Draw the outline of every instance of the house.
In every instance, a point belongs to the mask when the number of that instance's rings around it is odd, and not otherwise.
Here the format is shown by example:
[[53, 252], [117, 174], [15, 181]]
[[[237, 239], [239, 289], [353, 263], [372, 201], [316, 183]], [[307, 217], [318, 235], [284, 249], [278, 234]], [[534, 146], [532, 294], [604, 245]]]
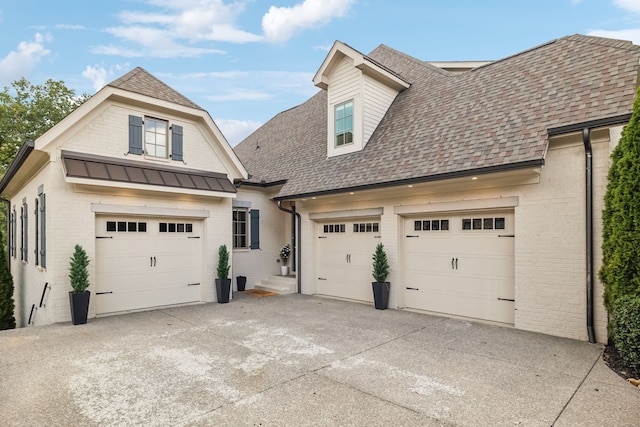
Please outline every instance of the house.
[[573, 34], [494, 62], [475, 64], [430, 64], [382, 45], [366, 55], [339, 41], [334, 44], [312, 80], [320, 91], [304, 103], [278, 114], [233, 149], [250, 175], [239, 188], [233, 214], [248, 219], [257, 210], [262, 234], [266, 229], [264, 221], [279, 225], [284, 214], [291, 226], [281, 227], [283, 234], [270, 233], [259, 248], [250, 244], [252, 220], [245, 221], [244, 238], [234, 241], [234, 272], [247, 275], [249, 287], [260, 286], [263, 278], [277, 273], [277, 251], [288, 240], [295, 244], [298, 292], [372, 303], [371, 257], [377, 243], [383, 243], [390, 261], [391, 307], [493, 322], [525, 330], [595, 342], [606, 342], [607, 315], [602, 302], [603, 287], [596, 277], [601, 261], [601, 218], [610, 154], [630, 116], [638, 82], [640, 48], [629, 42]]
[[0, 193], [8, 203], [10, 268], [15, 282], [16, 317], [18, 325], [39, 325], [70, 320], [68, 271], [70, 257], [76, 244], [84, 246], [91, 261], [89, 267], [91, 297], [89, 317], [169, 305], [215, 301], [214, 282], [218, 246], [232, 246], [231, 214], [237, 191], [234, 182], [248, 178], [247, 172], [207, 112], [142, 69], [136, 68], [103, 88], [63, 120], [35, 141], [24, 144], [0, 184]]

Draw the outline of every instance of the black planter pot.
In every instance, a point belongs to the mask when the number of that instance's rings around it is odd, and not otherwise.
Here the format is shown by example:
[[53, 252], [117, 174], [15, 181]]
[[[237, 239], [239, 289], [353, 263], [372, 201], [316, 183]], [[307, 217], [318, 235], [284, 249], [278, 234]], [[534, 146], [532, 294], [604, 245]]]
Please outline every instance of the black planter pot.
[[242, 292], [243, 291], [245, 290], [246, 282], [247, 278], [244, 276], [238, 276], [236, 277], [237, 281], [237, 290]]
[[73, 325], [86, 324], [88, 315], [88, 310], [90, 298], [90, 291], [85, 291], [79, 293], [69, 292], [69, 296], [71, 313], [72, 323]]
[[389, 295], [390, 289], [390, 282], [372, 282], [373, 293], [374, 297], [374, 304], [376, 309], [384, 310], [388, 308]]
[[222, 279], [215, 279], [217, 298], [218, 303], [228, 303], [229, 301], [230, 291], [232, 279], [228, 278]]

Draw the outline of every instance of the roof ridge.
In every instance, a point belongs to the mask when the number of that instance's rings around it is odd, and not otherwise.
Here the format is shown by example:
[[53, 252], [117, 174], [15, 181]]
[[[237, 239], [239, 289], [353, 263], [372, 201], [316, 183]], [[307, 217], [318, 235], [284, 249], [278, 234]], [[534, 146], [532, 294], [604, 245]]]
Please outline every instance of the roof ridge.
[[567, 36], [559, 40], [570, 40], [583, 43], [594, 44], [604, 46], [608, 46], [620, 49], [632, 50], [636, 50], [640, 49], [640, 46], [636, 45], [631, 41], [629, 40], [606, 38], [604, 37], [578, 34]]
[[[380, 44], [380, 45], [370, 52], [370, 55], [375, 53], [375, 51], [379, 49], [386, 50], [394, 54], [402, 57], [414, 63], [430, 70], [446, 76], [452, 76], [456, 74], [442, 69], [403, 52], [399, 51], [384, 44]], [[370, 58], [368, 54], [366, 58]]]

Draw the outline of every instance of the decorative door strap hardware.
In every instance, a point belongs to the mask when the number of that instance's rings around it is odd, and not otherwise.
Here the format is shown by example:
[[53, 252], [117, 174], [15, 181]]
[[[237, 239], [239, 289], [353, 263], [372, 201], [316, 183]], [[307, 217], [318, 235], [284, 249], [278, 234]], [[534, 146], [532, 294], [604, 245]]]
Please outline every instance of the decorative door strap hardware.
[[378, 239], [382, 237], [380, 236], [374, 236], [374, 238]]
[[319, 277], [318, 280], [322, 280], [325, 281], [328, 279]]
[[501, 298], [496, 298], [500, 301], [506, 301], [515, 302], [515, 299]]
[[504, 237], [512, 237], [512, 238], [516, 236], [513, 234], [509, 234], [511, 235], [498, 235], [499, 238]]
[[417, 238], [420, 236], [416, 235], [406, 235], [407, 238]]
[[112, 236], [97, 236], [94, 238], [99, 239], [111, 239], [114, 237]]
[[317, 238], [321, 239], [325, 239], [328, 237], [326, 236], [320, 236]]
[[96, 295], [113, 294], [113, 292], [111, 291], [107, 291], [109, 292], [96, 292]]
[[419, 290], [419, 288], [410, 287], [406, 287], [407, 290]]
[[187, 286], [198, 286], [201, 284], [199, 283], [189, 283], [191, 284], [187, 284]]
[[200, 239], [200, 236], [189, 236], [186, 238], [191, 239]]

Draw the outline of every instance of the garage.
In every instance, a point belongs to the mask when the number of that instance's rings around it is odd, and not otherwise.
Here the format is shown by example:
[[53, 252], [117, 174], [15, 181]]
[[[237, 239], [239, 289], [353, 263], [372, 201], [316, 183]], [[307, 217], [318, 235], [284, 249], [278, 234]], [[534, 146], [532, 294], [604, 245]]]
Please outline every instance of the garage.
[[191, 218], [170, 218], [128, 217], [100, 215], [96, 217], [96, 285], [95, 299], [96, 315], [202, 301], [202, 269], [203, 243], [201, 237], [203, 226], [202, 221]]
[[442, 213], [408, 217], [404, 223], [404, 306], [408, 308], [505, 323], [513, 325], [515, 316], [514, 221], [513, 211], [480, 211], [452, 214]]
[[373, 302], [372, 287], [372, 255], [376, 246], [380, 241], [380, 221], [379, 217], [359, 219], [339, 220], [316, 223], [318, 234], [318, 261], [317, 294], [366, 302]]

